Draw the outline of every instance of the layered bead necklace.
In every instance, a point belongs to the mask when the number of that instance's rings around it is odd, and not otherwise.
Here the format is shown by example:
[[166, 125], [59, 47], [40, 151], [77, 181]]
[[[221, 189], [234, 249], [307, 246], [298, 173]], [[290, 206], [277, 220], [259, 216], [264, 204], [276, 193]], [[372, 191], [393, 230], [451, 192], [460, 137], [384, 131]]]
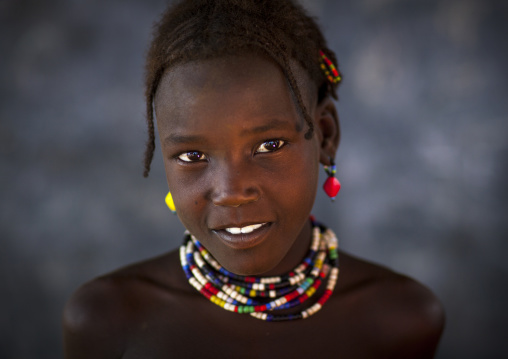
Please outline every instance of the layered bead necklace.
[[[180, 249], [180, 259], [182, 267], [190, 284], [210, 301], [226, 310], [239, 313], [247, 313], [256, 318], [267, 321], [281, 321], [301, 319], [305, 319], [319, 311], [331, 295], [335, 287], [339, 272], [338, 263], [338, 244], [335, 234], [329, 229], [318, 224], [311, 217], [313, 237], [310, 248], [303, 262], [286, 275], [269, 277], [240, 276], [228, 271], [219, 264], [195, 237], [186, 232], [183, 243]], [[294, 314], [276, 314], [277, 310], [288, 309], [308, 302], [325, 282], [326, 286], [320, 298], [307, 306], [305, 310]]]

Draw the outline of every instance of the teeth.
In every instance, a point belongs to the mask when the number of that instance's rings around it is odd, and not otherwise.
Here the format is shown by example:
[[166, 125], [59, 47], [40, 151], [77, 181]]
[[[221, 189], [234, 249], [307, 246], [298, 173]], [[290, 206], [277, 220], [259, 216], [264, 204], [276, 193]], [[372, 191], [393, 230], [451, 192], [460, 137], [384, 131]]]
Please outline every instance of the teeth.
[[263, 224], [256, 224], [243, 227], [239, 228], [240, 227], [236, 227], [226, 228], [225, 230], [230, 233], [233, 234], [241, 234], [239, 233], [245, 234], [250, 233], [255, 230], [259, 228], [265, 224], [266, 223], [261, 223]]

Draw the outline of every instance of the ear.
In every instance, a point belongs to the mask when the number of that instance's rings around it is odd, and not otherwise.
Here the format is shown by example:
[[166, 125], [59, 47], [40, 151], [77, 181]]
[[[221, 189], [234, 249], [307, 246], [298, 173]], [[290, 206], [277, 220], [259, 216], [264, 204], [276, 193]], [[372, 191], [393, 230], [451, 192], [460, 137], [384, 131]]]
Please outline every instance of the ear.
[[338, 116], [334, 102], [328, 95], [317, 105], [314, 120], [315, 128], [320, 144], [320, 162], [325, 165], [330, 165], [330, 158], [334, 158], [340, 141], [340, 129]]

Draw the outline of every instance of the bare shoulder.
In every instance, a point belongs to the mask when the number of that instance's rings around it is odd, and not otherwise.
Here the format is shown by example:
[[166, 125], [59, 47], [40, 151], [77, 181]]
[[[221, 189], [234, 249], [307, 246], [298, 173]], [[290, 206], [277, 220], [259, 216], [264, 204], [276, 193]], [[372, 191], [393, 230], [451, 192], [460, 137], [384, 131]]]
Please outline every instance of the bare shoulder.
[[163, 302], [167, 304], [167, 300], [188, 288], [181, 281], [181, 270], [176, 272], [178, 260], [176, 252], [171, 253], [126, 267], [94, 279], [84, 284], [74, 293], [65, 306], [63, 314], [64, 345], [66, 358], [104, 358], [121, 357], [131, 337], [143, 324], [151, 308], [155, 308]]
[[432, 358], [435, 351], [444, 327], [445, 319], [444, 310], [439, 300], [426, 286], [407, 276], [395, 272], [385, 267], [362, 260], [345, 253], [341, 253], [341, 279], [345, 281], [339, 290], [347, 297], [354, 298], [359, 310], [369, 314], [364, 318], [374, 324], [372, 334], [388, 352], [397, 353], [396, 358]]

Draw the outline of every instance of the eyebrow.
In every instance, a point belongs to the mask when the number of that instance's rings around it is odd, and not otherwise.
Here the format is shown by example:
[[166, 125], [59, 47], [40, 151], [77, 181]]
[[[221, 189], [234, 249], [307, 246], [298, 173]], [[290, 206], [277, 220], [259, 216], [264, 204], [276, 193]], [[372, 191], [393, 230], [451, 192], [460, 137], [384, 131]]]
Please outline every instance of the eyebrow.
[[[290, 124], [286, 121], [281, 120], [277, 119], [273, 119], [267, 125], [262, 125], [247, 129], [243, 129], [240, 133], [240, 135], [247, 135], [258, 134], [270, 131], [270, 130], [287, 128]], [[204, 136], [194, 135], [185, 135], [176, 133], [172, 133], [164, 139], [164, 143], [169, 145], [170, 144], [200, 143], [206, 142], [206, 138]]]
[[247, 129], [245, 129], [241, 131], [241, 135], [258, 134], [266, 132], [270, 130], [277, 129], [283, 129], [288, 127], [289, 123], [286, 121], [281, 120], [277, 119], [272, 119], [269, 123], [265, 125], [261, 125], [253, 128]]
[[196, 135], [184, 135], [172, 133], [164, 139], [164, 143], [167, 144], [178, 144], [191, 143], [202, 142], [206, 142], [206, 141], [205, 137]]

